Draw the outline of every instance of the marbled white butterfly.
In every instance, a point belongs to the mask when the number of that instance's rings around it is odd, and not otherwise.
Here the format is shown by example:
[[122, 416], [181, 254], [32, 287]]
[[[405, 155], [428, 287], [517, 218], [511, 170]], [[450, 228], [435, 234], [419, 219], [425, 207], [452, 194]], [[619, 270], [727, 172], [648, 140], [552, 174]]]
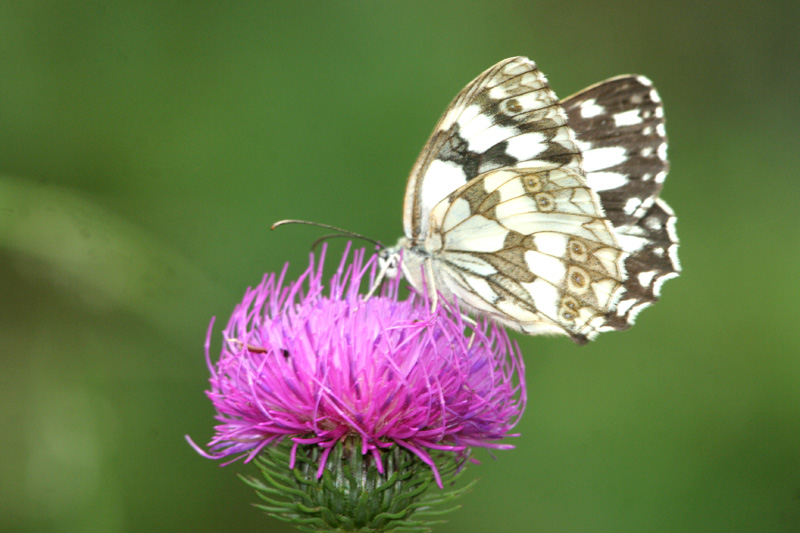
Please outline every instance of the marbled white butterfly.
[[554, 333], [567, 335], [583, 344], [603, 331], [628, 329], [639, 311], [657, 301], [662, 283], [680, 273], [674, 212], [658, 197], [668, 170], [663, 111], [659, 96], [649, 80], [641, 76], [621, 76], [607, 80], [560, 101], [534, 63], [525, 57], [514, 57], [492, 66], [464, 88], [445, 111], [413, 168], [406, 188], [403, 220], [405, 233], [396, 246], [382, 251], [383, 263], [391, 267], [402, 253], [402, 272], [417, 292], [428, 288], [434, 301], [436, 291], [447, 297], [456, 296], [464, 309], [486, 315], [511, 328], [529, 334]]
[[[582, 345], [600, 332], [627, 329], [641, 310], [658, 300], [662, 283], [680, 274], [674, 212], [658, 197], [668, 170], [663, 111], [659, 96], [647, 77], [629, 75], [612, 78], [559, 101], [535, 63], [523, 56], [500, 61], [466, 86], [449, 105], [415, 163], [407, 184], [403, 213], [404, 235], [395, 246], [380, 251], [381, 273], [393, 278], [401, 271], [417, 292], [427, 290], [436, 306], [437, 292], [448, 298], [456, 297], [464, 311], [487, 315], [507, 327], [529, 334], [563, 333]], [[315, 224], [340, 231], [339, 235], [362, 236], [322, 224]], [[279, 221], [275, 226], [298, 221]]]

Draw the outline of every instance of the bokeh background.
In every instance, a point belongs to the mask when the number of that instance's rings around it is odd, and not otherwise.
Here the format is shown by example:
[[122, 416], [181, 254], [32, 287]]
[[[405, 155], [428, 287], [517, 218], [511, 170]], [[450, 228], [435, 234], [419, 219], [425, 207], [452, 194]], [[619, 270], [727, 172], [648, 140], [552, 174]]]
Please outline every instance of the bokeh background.
[[184, 441], [185, 434], [207, 443], [213, 424], [202, 345], [210, 317], [225, 319], [247, 286], [291, 260], [297, 273], [318, 230], [298, 226], [270, 233], [269, 224], [284, 217], [325, 221], [392, 243], [401, 232], [401, 205], [407, 172], [448, 101], [475, 75], [506, 56], [527, 55], [535, 59], [561, 97], [618, 73], [644, 73], [654, 80], [666, 104], [672, 170], [663, 195], [678, 213], [684, 275], [665, 285], [662, 302], [640, 315], [637, 326], [579, 348], [565, 339], [517, 337], [526, 357], [530, 402], [512, 451], [481, 455], [464, 477], [481, 479], [440, 531], [800, 531], [800, 281], [800, 138], [798, 2], [510, 1], [307, 2], [103, 1], [0, 1], [0, 415], [0, 529], [4, 531], [291, 531], [250, 506], [256, 497], [236, 476], [254, 469], [240, 462], [223, 468], [197, 455]]

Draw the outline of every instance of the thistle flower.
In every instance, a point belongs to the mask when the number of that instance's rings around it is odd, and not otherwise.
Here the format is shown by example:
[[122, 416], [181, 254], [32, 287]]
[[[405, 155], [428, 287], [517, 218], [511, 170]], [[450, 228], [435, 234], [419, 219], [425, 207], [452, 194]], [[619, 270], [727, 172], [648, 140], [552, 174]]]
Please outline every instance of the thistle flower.
[[[324, 251], [318, 264], [312, 253], [309, 266], [296, 282], [285, 283], [286, 267], [279, 275], [267, 274], [260, 285], [247, 291], [224, 331], [223, 348], [218, 362], [212, 365], [209, 350], [212, 321], [205, 344], [211, 387], [207, 394], [216, 409], [219, 425], [205, 452], [189, 440], [197, 451], [209, 459], [256, 459], [268, 482], [248, 481], [270, 505], [262, 507], [270, 513], [312, 527], [375, 527], [376, 521], [403, 523], [420, 506], [419, 495], [433, 478], [439, 487], [459, 470], [473, 447], [506, 449], [514, 447], [500, 442], [516, 424], [525, 406], [524, 370], [519, 351], [500, 327], [484, 322], [468, 327], [453, 302], [442, 301], [435, 311], [423, 297], [413, 295], [400, 299], [398, 280], [385, 285], [380, 295], [365, 300], [359, 289], [376, 278], [376, 257], [365, 262], [363, 249], [347, 264], [347, 250], [326, 289], [323, 282]], [[381, 500], [359, 509], [365, 495]], [[344, 500], [325, 493], [339, 490]], [[288, 501], [276, 500], [282, 494]]]

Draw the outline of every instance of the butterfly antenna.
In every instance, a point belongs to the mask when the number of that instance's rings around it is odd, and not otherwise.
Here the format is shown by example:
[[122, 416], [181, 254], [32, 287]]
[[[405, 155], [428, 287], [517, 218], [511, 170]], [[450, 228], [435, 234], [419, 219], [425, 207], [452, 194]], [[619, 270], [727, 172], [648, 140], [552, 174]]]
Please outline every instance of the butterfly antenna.
[[273, 224], [270, 228], [273, 230], [281, 226], [289, 224], [302, 224], [325, 228], [336, 231], [338, 233], [328, 235], [321, 237], [314, 242], [312, 246], [312, 250], [321, 242], [330, 238], [339, 237], [351, 237], [364, 240], [374, 244], [379, 247], [383, 248], [384, 247], [381, 242], [367, 237], [357, 233], [326, 224], [301, 220], [288, 219], [279, 221]]
[[318, 245], [323, 242], [327, 240], [335, 238], [339, 238], [350, 237], [350, 235], [338, 233], [334, 234], [330, 234], [322, 236], [318, 238], [312, 243], [311, 247], [311, 251], [315, 251]]

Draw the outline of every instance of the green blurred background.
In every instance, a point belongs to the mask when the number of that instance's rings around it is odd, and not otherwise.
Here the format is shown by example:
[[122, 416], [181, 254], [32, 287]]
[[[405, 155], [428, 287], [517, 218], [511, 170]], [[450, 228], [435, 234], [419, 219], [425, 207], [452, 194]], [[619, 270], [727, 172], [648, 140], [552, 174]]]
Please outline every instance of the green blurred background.
[[579, 348], [565, 339], [517, 337], [525, 354], [530, 400], [514, 450], [481, 457], [465, 476], [481, 480], [439, 531], [800, 531], [800, 345], [798, 341], [800, 112], [800, 9], [797, 2], [532, 2], [495, 0], [483, 2], [240, 2], [156, 1], [0, 2], [0, 324], [4, 355], [0, 381], [0, 529], [7, 531], [290, 531], [250, 506], [256, 497], [234, 474], [254, 471], [239, 462], [224, 468], [197, 455], [182, 439], [186, 433], [205, 444], [213, 425], [202, 346], [211, 315], [225, 320], [245, 288], [290, 260], [297, 273], [318, 230], [298, 227], [269, 232], [271, 222], [285, 217], [325, 221], [392, 243], [401, 232], [401, 205], [407, 172], [447, 102], [475, 75], [506, 56], [527, 55], [536, 60], [561, 97], [613, 75], [634, 72], [651, 76], [665, 101], [672, 169], [663, 195], [678, 213], [683, 277], [665, 284], [662, 302], [640, 315], [637, 326]]

